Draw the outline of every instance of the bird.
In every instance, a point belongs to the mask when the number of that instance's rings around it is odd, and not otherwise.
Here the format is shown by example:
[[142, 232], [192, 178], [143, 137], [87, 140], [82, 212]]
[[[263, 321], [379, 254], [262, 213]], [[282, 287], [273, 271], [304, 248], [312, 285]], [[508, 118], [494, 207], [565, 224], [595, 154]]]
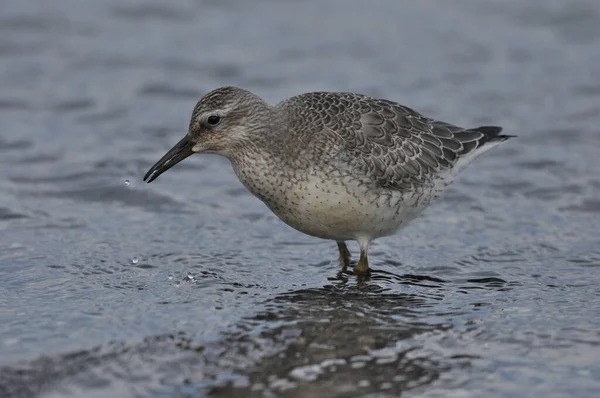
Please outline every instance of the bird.
[[236, 175], [249, 192], [258, 198], [284, 223], [307, 235], [336, 242], [342, 271], [348, 273], [352, 258], [345, 242], [356, 241], [360, 249], [359, 259], [353, 269], [355, 276], [370, 276], [368, 249], [374, 239], [394, 235], [430, 205], [468, 164], [481, 154], [514, 136], [501, 134], [502, 128], [497, 126], [464, 128], [428, 117], [408, 107], [393, 101], [350, 92], [313, 92], [296, 95], [272, 106], [252, 92], [238, 87], [228, 86], [215, 89], [202, 97], [193, 109], [187, 134], [150, 168], [143, 179], [149, 183], [192, 154], [218, 154], [229, 160]]

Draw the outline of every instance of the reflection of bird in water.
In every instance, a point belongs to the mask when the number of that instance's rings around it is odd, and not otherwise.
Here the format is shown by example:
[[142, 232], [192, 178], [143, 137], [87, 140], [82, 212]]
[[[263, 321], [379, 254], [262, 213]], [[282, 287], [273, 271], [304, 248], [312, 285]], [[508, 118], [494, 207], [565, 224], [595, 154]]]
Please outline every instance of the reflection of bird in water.
[[355, 267], [355, 274], [369, 273], [367, 254], [369, 244], [373, 239], [394, 234], [427, 207], [455, 177], [457, 173], [479, 155], [511, 137], [500, 133], [501, 127], [488, 126], [466, 129], [426, 117], [409, 108], [394, 102], [351, 93], [309, 93], [290, 98], [272, 107], [252, 93], [235, 87], [223, 87], [208, 93], [197, 104], [192, 114], [188, 134], [149, 170], [143, 179], [150, 182], [179, 162], [194, 153], [217, 153], [229, 159], [237, 176], [250, 192], [259, 198], [281, 219], [293, 228], [312, 236], [336, 241], [344, 270], [349, 265], [350, 257], [345, 241], [356, 240], [360, 247], [360, 259]]

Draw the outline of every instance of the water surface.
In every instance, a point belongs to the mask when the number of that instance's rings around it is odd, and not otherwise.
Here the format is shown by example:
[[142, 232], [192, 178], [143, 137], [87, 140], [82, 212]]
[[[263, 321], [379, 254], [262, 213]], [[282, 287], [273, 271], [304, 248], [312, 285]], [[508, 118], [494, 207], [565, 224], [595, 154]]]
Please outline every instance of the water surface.
[[[600, 27], [600, 6], [596, 1], [484, 0], [398, 2], [326, 1], [179, 1], [165, 2], [56, 0], [52, 2], [9, 0], [0, 5], [0, 119], [0, 397], [60, 397], [333, 396], [588, 397], [600, 395]], [[305, 236], [287, 227], [241, 187], [226, 160], [213, 156], [195, 156], [148, 186], [140, 181], [147, 169], [185, 133], [192, 108], [201, 95], [221, 85], [244, 86], [272, 102], [309, 90], [348, 90], [397, 100], [436, 118], [466, 126], [497, 124], [518, 137], [477, 160], [432, 208], [397, 236], [378, 240], [371, 250], [373, 279], [365, 283], [338, 276], [336, 245]]]

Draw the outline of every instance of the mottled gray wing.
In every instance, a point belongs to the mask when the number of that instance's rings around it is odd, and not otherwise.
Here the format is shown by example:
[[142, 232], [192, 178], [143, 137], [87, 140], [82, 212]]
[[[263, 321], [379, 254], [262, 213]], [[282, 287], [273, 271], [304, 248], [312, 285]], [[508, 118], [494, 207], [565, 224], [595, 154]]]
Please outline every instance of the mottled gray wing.
[[454, 166], [459, 158], [473, 152], [490, 140], [506, 138], [499, 135], [501, 127], [485, 126], [473, 129], [466, 129], [428, 118], [413, 110], [395, 102], [367, 97], [350, 93], [311, 93], [301, 96], [305, 106], [310, 103], [310, 111], [303, 115], [304, 121], [338, 136], [348, 156], [347, 162], [381, 187], [392, 189], [412, 189], [432, 180], [433, 176]]

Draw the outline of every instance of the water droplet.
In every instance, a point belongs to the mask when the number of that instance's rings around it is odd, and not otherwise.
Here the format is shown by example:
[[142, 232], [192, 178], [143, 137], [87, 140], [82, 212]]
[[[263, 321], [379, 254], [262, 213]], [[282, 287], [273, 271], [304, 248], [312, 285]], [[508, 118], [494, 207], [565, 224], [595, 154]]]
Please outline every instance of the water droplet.
[[137, 257], [133, 257], [132, 259], [132, 263], [135, 264], [137, 264], [139, 260]]
[[168, 280], [172, 280], [175, 278], [171, 275], [169, 275], [168, 278]]
[[130, 181], [129, 180], [125, 180], [124, 182], [125, 186], [129, 186], [130, 185]]

